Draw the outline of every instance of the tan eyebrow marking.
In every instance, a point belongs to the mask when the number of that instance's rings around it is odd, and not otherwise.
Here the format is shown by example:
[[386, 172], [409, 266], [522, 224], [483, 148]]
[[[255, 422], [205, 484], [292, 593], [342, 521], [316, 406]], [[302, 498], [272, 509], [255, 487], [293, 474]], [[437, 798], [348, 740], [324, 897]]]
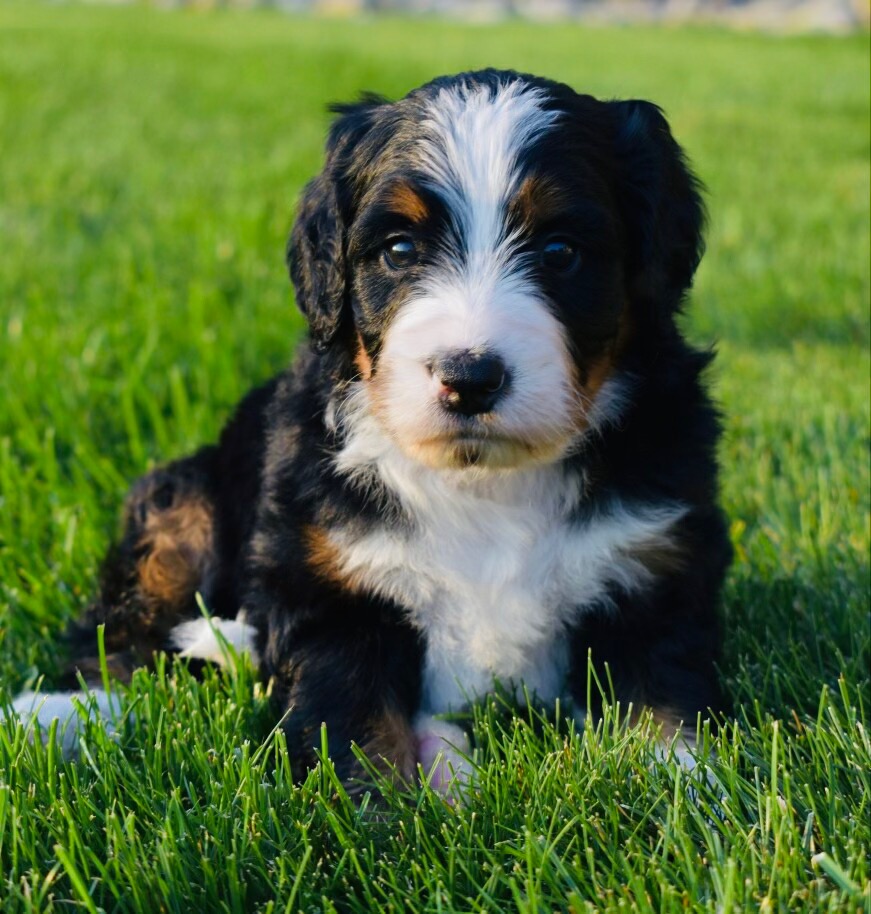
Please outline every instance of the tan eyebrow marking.
[[564, 203], [561, 191], [550, 179], [539, 177], [529, 176], [524, 179], [510, 204], [510, 208], [512, 212], [526, 228], [532, 230], [537, 225], [545, 221], [549, 215], [560, 211], [563, 207]]
[[401, 182], [393, 186], [387, 196], [386, 201], [387, 206], [397, 214], [405, 217], [414, 223], [422, 223], [430, 217], [430, 211], [425, 202], [409, 183]]

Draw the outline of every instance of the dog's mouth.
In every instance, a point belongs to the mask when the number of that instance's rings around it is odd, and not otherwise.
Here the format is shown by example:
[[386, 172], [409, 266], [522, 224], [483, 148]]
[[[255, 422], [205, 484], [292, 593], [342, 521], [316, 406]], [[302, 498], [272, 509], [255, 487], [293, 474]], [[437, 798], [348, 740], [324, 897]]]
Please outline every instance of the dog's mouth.
[[460, 435], [445, 440], [443, 447], [450, 452], [455, 464], [462, 467], [475, 467], [487, 462], [488, 450], [491, 452], [498, 447], [504, 448], [507, 443], [506, 439], [495, 439], [491, 437], [476, 435]]
[[431, 402], [416, 410], [413, 402], [407, 403], [397, 396], [391, 399], [377, 385], [369, 384], [359, 389], [367, 397], [363, 402], [392, 442], [408, 456], [434, 470], [466, 470], [478, 473], [493, 470], [513, 470], [557, 462], [569, 452], [578, 432], [578, 424], [564, 410], [553, 416], [535, 414], [528, 406], [520, 411], [495, 409], [481, 414], [465, 415], [450, 412]]
[[553, 443], [533, 442], [519, 438], [463, 430], [418, 440], [411, 446], [412, 455], [425, 464], [435, 469], [499, 469], [503, 470], [518, 469], [534, 463], [549, 462], [559, 456], [558, 450]]

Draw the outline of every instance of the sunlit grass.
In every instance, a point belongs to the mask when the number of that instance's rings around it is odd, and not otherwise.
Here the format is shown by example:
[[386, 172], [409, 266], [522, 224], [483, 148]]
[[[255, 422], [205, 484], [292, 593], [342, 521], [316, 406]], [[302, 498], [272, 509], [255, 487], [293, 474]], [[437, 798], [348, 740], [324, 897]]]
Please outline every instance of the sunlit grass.
[[326, 763], [295, 789], [268, 697], [245, 668], [237, 676], [137, 675], [115, 738], [94, 726], [80, 760], [72, 764], [12, 728], [0, 729], [0, 904], [9, 910], [196, 910], [598, 910], [869, 910], [869, 521], [869, 53], [866, 39], [777, 39], [704, 30], [596, 29], [509, 24], [488, 28], [399, 21], [304, 21], [262, 11], [243, 14], [3, 5], [0, 12], [0, 689], [8, 697], [62, 661], [58, 630], [87, 602], [128, 481], [146, 468], [213, 438], [239, 395], [286, 363], [301, 332], [282, 259], [298, 188], [319, 166], [328, 102], [371, 89], [395, 96], [436, 74], [490, 64], [540, 72], [602, 96], [647, 97], [661, 103], [709, 189], [709, 246], [686, 322], [694, 340], [720, 343], [712, 380], [726, 415], [722, 487], [737, 553], [726, 591], [723, 678], [737, 717], [703, 746], [709, 773], [696, 777], [654, 758], [646, 729], [626, 729], [621, 708], [580, 734], [555, 713], [546, 720], [493, 703], [475, 710], [477, 780], [466, 805], [450, 807], [424, 788], [393, 796], [378, 810], [348, 802]]

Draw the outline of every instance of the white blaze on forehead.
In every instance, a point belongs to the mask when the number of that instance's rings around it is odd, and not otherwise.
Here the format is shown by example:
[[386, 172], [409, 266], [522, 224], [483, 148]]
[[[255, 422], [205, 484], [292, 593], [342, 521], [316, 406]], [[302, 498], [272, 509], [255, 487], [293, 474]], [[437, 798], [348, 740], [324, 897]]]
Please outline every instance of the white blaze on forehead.
[[[441, 90], [432, 102], [423, 121], [420, 149], [423, 170], [428, 173], [437, 192], [443, 197], [459, 237], [460, 251], [448, 242], [445, 253], [420, 281], [417, 293], [399, 318], [405, 334], [422, 334], [436, 350], [494, 346], [506, 360], [510, 369], [522, 367], [513, 361], [521, 339], [534, 340], [546, 362], [553, 362], [555, 349], [563, 348], [563, 331], [546, 306], [517, 249], [518, 234], [507, 231], [508, 204], [521, 186], [520, 156], [524, 149], [554, 123], [558, 112], [543, 110], [545, 93], [518, 79], [495, 88], [465, 84]], [[521, 359], [535, 359], [534, 352], [528, 350]]]
[[505, 240], [505, 206], [519, 184], [518, 160], [522, 150], [551, 126], [559, 112], [543, 110], [544, 92], [518, 79], [495, 88], [464, 84], [440, 91], [431, 104], [422, 125], [424, 138], [421, 149], [424, 170], [430, 174], [446, 202], [464, 237], [467, 251], [473, 256], [491, 252]]

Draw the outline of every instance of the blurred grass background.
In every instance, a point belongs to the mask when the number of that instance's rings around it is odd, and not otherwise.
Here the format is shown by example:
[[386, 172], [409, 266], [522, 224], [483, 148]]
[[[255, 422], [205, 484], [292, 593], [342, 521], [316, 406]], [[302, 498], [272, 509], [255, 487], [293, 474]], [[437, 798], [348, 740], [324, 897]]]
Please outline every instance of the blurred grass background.
[[[656, 856], [642, 824], [624, 815], [599, 847], [600, 864], [579, 858], [593, 881], [576, 883], [578, 907], [684, 903], [665, 889], [692, 882], [691, 905], [756, 904], [867, 908], [869, 784], [857, 760], [868, 759], [869, 639], [869, 54], [867, 36], [780, 38], [703, 29], [602, 28], [510, 22], [489, 27], [394, 19], [324, 20], [284, 17], [268, 10], [201, 12], [12, 4], [0, 9], [0, 696], [55, 668], [61, 657], [57, 631], [88, 599], [126, 487], [135, 474], [214, 437], [238, 397], [287, 363], [302, 329], [283, 266], [283, 249], [298, 191], [320, 166], [327, 104], [369, 89], [395, 97], [437, 74], [484, 66], [508, 67], [550, 76], [601, 97], [648, 97], [662, 106], [708, 188], [710, 240], [686, 322], [692, 339], [720, 348], [712, 379], [727, 416], [722, 485], [738, 555], [726, 592], [724, 682], [739, 708], [739, 729], [720, 746], [721, 777], [747, 802], [711, 847], [678, 865]], [[323, 861], [369, 839], [353, 812], [340, 834], [319, 787], [285, 797], [297, 825], [245, 869], [203, 877], [203, 852], [193, 844], [164, 866], [157, 849], [178, 846], [160, 790], [147, 779], [150, 763], [174, 773], [206, 764], [200, 756], [159, 761], [145, 722], [131, 738], [147, 761], [123, 762], [116, 744], [104, 742], [92, 774], [45, 759], [39, 747], [0, 745], [0, 900], [5, 873], [9, 907], [48, 911], [51, 892], [122, 910], [125, 878], [168, 879], [169, 892], [201, 891], [230, 911], [288, 901], [321, 909], [329, 866], [310, 881], [278, 866], [288, 838], [304, 856], [308, 831], [320, 822]], [[241, 694], [218, 678], [204, 685], [139, 686], [146, 705], [200, 707], [207, 722], [178, 739], [231, 747], [241, 734], [224, 720]], [[539, 768], [562, 744], [558, 731], [511, 736], [490, 719], [480, 725], [500, 816], [523, 815], [525, 788], [498, 785], [511, 751]], [[413, 897], [419, 909], [470, 910], [475, 892], [439, 894], [425, 878], [410, 896], [385, 894], [379, 838], [370, 864], [361, 863], [338, 909]], [[593, 751], [618, 774], [600, 789], [602, 806], [636, 810], [624, 792], [657, 798], [675, 788], [675, 773], [649, 771], [638, 738], [626, 762], [642, 787], [623, 787], [619, 736], [604, 736]], [[491, 906], [537, 910], [533, 875], [511, 884], [507, 857], [478, 857], [471, 843], [466, 884], [481, 889], [494, 865]], [[495, 805], [450, 814], [431, 799], [397, 814], [410, 830], [474, 828], [470, 814], [494, 815]], [[107, 809], [129, 825], [142, 848], [111, 879], [94, 867], [111, 830]], [[26, 784], [53, 784], [59, 770], [99, 798], [92, 817]], [[542, 788], [542, 816], [573, 792], [595, 798], [587, 770], [574, 769]], [[710, 840], [705, 818], [689, 804], [663, 818], [694, 847]], [[558, 905], [579, 873], [568, 862], [539, 884], [541, 905]], [[801, 783], [801, 799], [777, 828], [765, 806], [785, 797], [781, 774]], [[225, 791], [213, 800], [225, 813], [230, 844], [250, 826], [235, 806], [240, 794]], [[843, 880], [809, 862], [822, 848]], [[445, 858], [410, 842], [438, 874]], [[272, 763], [259, 757], [247, 773], [269, 779]], [[251, 794], [246, 800], [268, 819], [272, 800]], [[130, 763], [128, 789], [105, 773]], [[188, 803], [181, 803], [194, 831], [206, 820]], [[752, 857], [747, 847], [770, 840], [769, 856]], [[413, 860], [392, 864], [414, 884]], [[784, 846], [799, 860], [778, 871]]]

